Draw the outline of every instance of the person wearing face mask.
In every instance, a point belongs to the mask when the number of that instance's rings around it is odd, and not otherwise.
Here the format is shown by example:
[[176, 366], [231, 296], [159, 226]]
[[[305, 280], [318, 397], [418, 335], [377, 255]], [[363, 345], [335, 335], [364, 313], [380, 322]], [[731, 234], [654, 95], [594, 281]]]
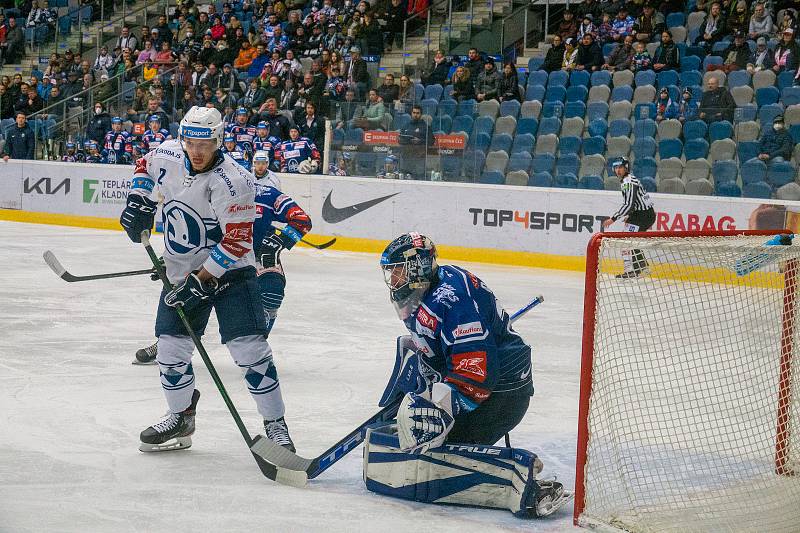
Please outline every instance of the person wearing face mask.
[[773, 126], [771, 131], [765, 131], [762, 136], [759, 142], [759, 150], [758, 159], [768, 164], [776, 162], [790, 161], [794, 144], [791, 134], [786, 130], [783, 115], [778, 115], [773, 120]]
[[112, 129], [111, 116], [106, 112], [102, 103], [99, 102], [94, 105], [94, 113], [87, 126], [86, 134], [86, 138], [93, 140], [99, 143], [103, 141], [107, 132], [108, 132]]

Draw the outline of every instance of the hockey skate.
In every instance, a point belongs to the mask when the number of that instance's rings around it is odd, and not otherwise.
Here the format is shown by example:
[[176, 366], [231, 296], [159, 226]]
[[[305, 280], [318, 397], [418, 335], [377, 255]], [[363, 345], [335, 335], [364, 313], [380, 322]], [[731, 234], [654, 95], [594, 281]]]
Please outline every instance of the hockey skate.
[[289, 432], [284, 417], [272, 421], [264, 420], [264, 425], [267, 438], [279, 445], [293, 452], [297, 451], [289, 434]]
[[535, 480], [539, 487], [538, 492], [534, 495], [533, 500], [527, 510], [528, 517], [533, 518], [539, 518], [551, 515], [574, 498], [574, 491], [565, 490], [562, 484], [554, 480]]
[[149, 346], [136, 351], [135, 358], [132, 362], [132, 364], [137, 365], [156, 365], [157, 347], [157, 342]]
[[190, 406], [185, 410], [177, 414], [169, 412], [158, 422], [144, 430], [140, 435], [140, 445], [139, 450], [143, 452], [154, 452], [184, 449], [192, 446], [191, 436], [195, 429], [195, 420], [196, 406], [200, 396], [199, 390], [194, 389]]

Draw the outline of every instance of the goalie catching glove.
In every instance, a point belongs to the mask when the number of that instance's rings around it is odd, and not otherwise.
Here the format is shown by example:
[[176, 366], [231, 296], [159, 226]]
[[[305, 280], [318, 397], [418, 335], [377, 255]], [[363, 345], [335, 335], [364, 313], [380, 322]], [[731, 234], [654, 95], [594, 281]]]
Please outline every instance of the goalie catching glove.
[[131, 240], [136, 243], [140, 243], [142, 231], [152, 229], [157, 206], [157, 203], [142, 196], [137, 194], [128, 194], [126, 206], [121, 215], [120, 220], [120, 224], [125, 230]]
[[416, 454], [426, 452], [432, 448], [437, 448], [443, 445], [449, 432], [453, 426], [460, 407], [455, 397], [458, 393], [444, 383], [434, 383], [430, 389], [420, 393], [411, 392], [405, 395], [400, 405], [397, 416], [399, 444], [402, 451]]
[[307, 174], [314, 173], [318, 170], [319, 162], [310, 158], [309, 158], [301, 162], [300, 162], [297, 168], [299, 173]]
[[199, 279], [197, 273], [200, 271], [194, 271], [186, 277], [184, 281], [164, 296], [164, 303], [171, 307], [181, 306], [186, 313], [197, 307], [207, 302], [214, 295], [218, 288], [218, 282], [213, 278], [205, 283]]

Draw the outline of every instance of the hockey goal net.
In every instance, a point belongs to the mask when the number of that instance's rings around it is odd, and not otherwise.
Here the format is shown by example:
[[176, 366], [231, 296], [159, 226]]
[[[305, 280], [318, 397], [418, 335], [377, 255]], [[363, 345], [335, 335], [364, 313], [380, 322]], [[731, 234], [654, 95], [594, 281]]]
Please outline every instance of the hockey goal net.
[[[632, 531], [800, 531], [800, 432], [800, 333], [799, 314], [800, 245], [765, 245], [778, 231], [742, 231], [710, 233], [613, 233], [596, 235], [588, 246], [576, 479], [575, 524], [588, 527]], [[649, 265], [645, 274], [633, 279], [621, 279], [624, 255], [640, 250]]]

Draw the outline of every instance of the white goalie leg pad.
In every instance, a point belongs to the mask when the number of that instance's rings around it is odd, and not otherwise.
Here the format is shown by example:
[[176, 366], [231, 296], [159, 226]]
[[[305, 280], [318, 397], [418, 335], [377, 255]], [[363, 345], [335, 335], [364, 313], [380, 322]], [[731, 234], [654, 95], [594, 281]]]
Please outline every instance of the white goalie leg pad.
[[181, 336], [161, 335], [158, 339], [158, 351], [156, 360], [159, 366], [161, 381], [169, 409], [173, 413], [179, 413], [188, 408], [191, 403], [195, 380], [191, 360], [194, 348], [194, 344], [189, 336]]
[[545, 494], [540, 483], [534, 478], [542, 470], [542, 464], [536, 455], [526, 450], [493, 446], [449, 444], [420, 454], [403, 453], [400, 448], [395, 425], [384, 425], [367, 431], [364, 452], [364, 478], [367, 488], [374, 492], [404, 499], [430, 503], [455, 504], [507, 509], [520, 517], [544, 516], [553, 512], [571, 499], [571, 493], [550, 499], [546, 507], [547, 513], [537, 512], [537, 504]]
[[249, 335], [230, 340], [226, 345], [236, 363], [244, 372], [244, 378], [247, 384], [248, 388], [256, 403], [258, 411], [264, 419], [273, 420], [283, 417], [285, 410], [276, 368], [273, 362], [271, 346], [263, 335]]

